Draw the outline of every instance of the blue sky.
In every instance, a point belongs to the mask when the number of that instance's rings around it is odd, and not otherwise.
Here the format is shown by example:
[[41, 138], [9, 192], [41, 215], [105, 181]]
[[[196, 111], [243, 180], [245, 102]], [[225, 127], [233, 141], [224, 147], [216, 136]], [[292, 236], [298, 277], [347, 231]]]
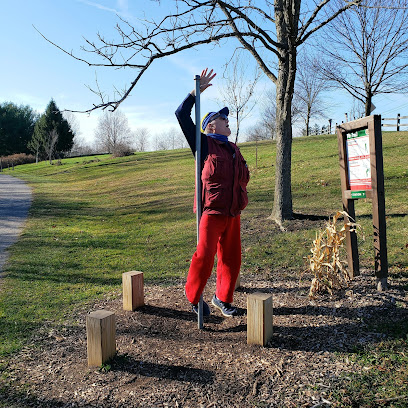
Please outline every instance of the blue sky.
[[[0, 67], [0, 103], [10, 101], [19, 104], [27, 104], [39, 112], [43, 111], [52, 97], [60, 109], [77, 110], [88, 110], [99, 99], [86, 86], [95, 86], [95, 77], [106, 93], [111, 93], [114, 86], [120, 89], [136, 76], [133, 70], [99, 69], [73, 59], [43, 39], [33, 26], [48, 38], [65, 49], [82, 56], [80, 47], [85, 45], [84, 38], [94, 40], [98, 31], [109, 38], [114, 37], [114, 26], [118, 21], [117, 14], [135, 24], [139, 24], [137, 17], [161, 15], [172, 2], [168, 0], [162, 0], [160, 9], [151, 0], [93, 0], [0, 0], [0, 37], [2, 56]], [[194, 85], [194, 76], [207, 66], [212, 67], [220, 74], [214, 82], [214, 86], [205, 92], [202, 99], [202, 112], [212, 110], [217, 106], [217, 85], [222, 85], [222, 68], [233, 50], [234, 43], [230, 42], [221, 48], [208, 46], [178, 54], [153, 64], [120, 109], [127, 115], [131, 128], [148, 127], [152, 133], [160, 133], [171, 127], [178, 127], [174, 114], [175, 109]], [[398, 112], [408, 116], [408, 98], [400, 96], [379, 96], [373, 99], [377, 108], [375, 112], [387, 117], [394, 117]], [[92, 140], [100, 111], [89, 114], [77, 114], [82, 138]], [[329, 113], [335, 123], [344, 120], [344, 113], [350, 109], [351, 100], [337, 90], [330, 98], [338, 103]], [[263, 79], [258, 87], [259, 91], [274, 87], [269, 80]], [[244, 123], [243, 128], [254, 123], [257, 118], [256, 112]]]

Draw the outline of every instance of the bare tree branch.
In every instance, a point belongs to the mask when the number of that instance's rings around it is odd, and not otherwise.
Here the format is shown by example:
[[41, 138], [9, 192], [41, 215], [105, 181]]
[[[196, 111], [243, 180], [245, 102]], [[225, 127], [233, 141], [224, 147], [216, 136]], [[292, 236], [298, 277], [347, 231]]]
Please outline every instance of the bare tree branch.
[[[383, 93], [401, 92], [403, 85], [408, 78], [408, 10], [402, 9], [391, 9], [382, 6], [390, 4], [385, 0], [370, 0], [371, 7], [366, 7], [368, 0], [363, 5], [364, 7], [354, 8], [343, 14], [336, 20], [330, 23], [325, 31], [325, 43], [320, 44], [329, 62], [322, 58], [320, 69], [325, 77], [365, 104], [367, 116], [371, 113], [372, 100], [373, 96]], [[393, 0], [393, 6], [403, 3], [399, 0]], [[341, 1], [337, 0], [337, 4]]]

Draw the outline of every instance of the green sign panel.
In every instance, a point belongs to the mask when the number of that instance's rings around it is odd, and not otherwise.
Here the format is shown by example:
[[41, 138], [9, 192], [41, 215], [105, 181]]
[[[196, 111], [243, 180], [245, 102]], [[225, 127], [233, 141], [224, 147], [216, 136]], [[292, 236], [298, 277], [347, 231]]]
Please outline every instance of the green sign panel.
[[366, 191], [351, 191], [351, 198], [353, 199], [362, 198], [366, 198]]
[[356, 132], [352, 132], [347, 134], [347, 139], [350, 139], [360, 137], [368, 136], [368, 129], [364, 129]]

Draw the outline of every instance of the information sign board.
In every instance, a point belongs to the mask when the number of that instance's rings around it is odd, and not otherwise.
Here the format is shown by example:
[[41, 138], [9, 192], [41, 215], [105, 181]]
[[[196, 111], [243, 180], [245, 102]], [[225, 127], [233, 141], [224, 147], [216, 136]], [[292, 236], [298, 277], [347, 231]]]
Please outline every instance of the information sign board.
[[364, 129], [356, 132], [347, 133], [346, 147], [347, 151], [349, 186], [353, 198], [365, 198], [365, 190], [372, 190], [370, 158], [370, 143], [368, 129]]
[[[372, 199], [374, 239], [374, 263], [378, 289], [384, 291], [387, 287], [388, 265], [387, 256], [384, 181], [382, 149], [381, 120], [381, 115], [375, 115], [340, 124], [337, 129], [343, 208], [347, 215], [345, 217], [346, 221], [356, 222], [356, 217], [354, 203], [360, 198], [367, 198]], [[348, 229], [346, 233], [346, 244], [349, 273], [351, 277], [359, 275], [358, 246], [356, 232], [352, 229]]]

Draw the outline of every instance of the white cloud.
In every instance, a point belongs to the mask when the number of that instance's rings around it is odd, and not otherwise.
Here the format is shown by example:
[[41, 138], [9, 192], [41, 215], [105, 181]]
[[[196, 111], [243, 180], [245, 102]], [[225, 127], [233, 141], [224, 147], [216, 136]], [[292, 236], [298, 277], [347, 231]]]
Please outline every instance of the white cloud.
[[119, 9], [120, 9], [122, 13], [126, 13], [127, 14], [129, 9], [128, 0], [117, 0], [117, 4]]
[[99, 8], [97, 9], [108, 11], [113, 13], [118, 14], [118, 12], [116, 9], [110, 8], [98, 3], [86, 0], [76, 0], [84, 4], [88, 5], [92, 7]]
[[130, 19], [133, 17], [130, 13], [129, 15], [129, 10], [128, 1], [126, 0], [117, 0], [117, 9], [115, 8], [108, 7], [102, 4], [93, 1], [85, 0], [76, 0], [79, 2], [92, 7], [96, 8], [100, 10], [107, 11], [114, 14], [126, 19]]
[[15, 104], [20, 105], [29, 105], [31, 108], [39, 113], [43, 113], [48, 103], [50, 102], [51, 98], [47, 99], [30, 94], [22, 93], [16, 93], [8, 96], [4, 96], [4, 99], [11, 101]]

